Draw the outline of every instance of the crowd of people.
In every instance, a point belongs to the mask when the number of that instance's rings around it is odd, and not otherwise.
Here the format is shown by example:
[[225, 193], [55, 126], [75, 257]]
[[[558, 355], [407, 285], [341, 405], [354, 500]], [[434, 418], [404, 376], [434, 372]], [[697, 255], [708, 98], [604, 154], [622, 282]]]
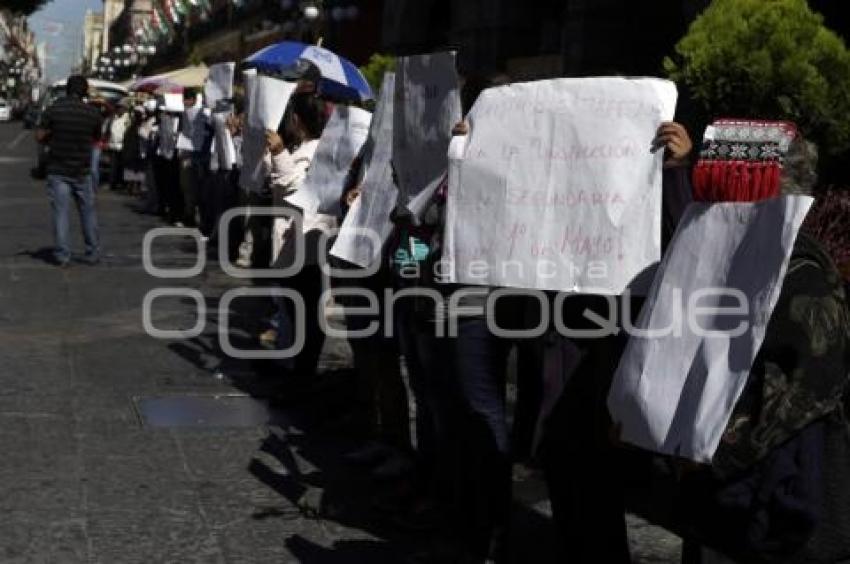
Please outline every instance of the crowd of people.
[[[454, 311], [416, 295], [379, 301], [378, 311], [365, 316], [358, 297], [339, 300], [358, 315], [347, 315], [347, 330], [353, 333], [367, 325], [393, 322], [367, 338], [350, 338], [356, 379], [357, 432], [363, 445], [346, 456], [349, 462], [366, 466], [386, 488], [381, 504], [399, 527], [442, 532], [425, 553], [411, 556], [425, 562], [511, 562], [511, 516], [513, 473], [516, 465], [543, 470], [566, 562], [629, 562], [625, 515], [628, 509], [650, 516], [684, 537], [689, 562], [707, 562], [706, 546], [739, 561], [826, 562], [850, 546], [849, 512], [850, 486], [840, 474], [850, 461], [846, 440], [848, 320], [843, 281], [816, 241], [800, 234], [764, 344], [713, 465], [695, 465], [621, 445], [605, 402], [627, 335], [572, 340], [552, 332], [536, 338], [509, 339], [495, 335], [488, 327], [486, 302], [494, 287], [464, 295]], [[105, 123], [91, 113], [82, 130], [98, 132], [90, 160], [73, 170], [48, 169], [51, 186], [75, 184], [79, 172], [97, 174], [99, 151], [110, 152], [112, 189], [126, 188], [145, 199], [146, 209], [173, 225], [197, 228], [207, 240], [220, 237], [219, 221], [225, 211], [236, 206], [284, 208], [301, 215], [301, 222], [249, 213], [231, 233], [229, 258], [242, 268], [286, 267], [293, 240], [305, 239], [309, 257], [299, 273], [273, 282], [299, 293], [307, 307], [304, 326], [297, 326], [293, 303], [275, 298], [267, 327], [256, 339], [266, 348], [285, 349], [300, 336], [305, 344], [294, 358], [278, 364], [279, 379], [314, 379], [324, 343], [323, 273], [315, 256], [316, 235], [339, 226], [362, 190], [364, 158], [356, 158], [339, 195], [340, 215], [303, 212], [285, 200], [303, 184], [334, 105], [317, 94], [316, 83], [301, 81], [277, 129], [265, 132], [264, 182], [247, 188], [239, 182], [245, 101], [239, 87], [226, 110], [206, 108], [200, 92], [186, 88], [180, 105], [162, 96], [119, 105]], [[385, 296], [384, 290], [428, 287], [446, 296], [463, 288], [434, 279], [430, 267], [442, 254], [448, 185], [442, 184], [419, 215], [400, 204], [391, 214], [393, 230], [382, 252], [380, 269], [369, 277], [329, 282], [340, 287], [355, 285]], [[664, 152], [662, 238], [666, 246], [692, 196], [691, 170], [700, 154], [682, 123], [660, 123], [653, 145]], [[812, 192], [816, 156], [800, 137], [792, 144], [777, 190], [759, 197]], [[538, 326], [541, 306], [532, 298], [499, 299], [494, 311], [500, 326], [518, 329]], [[585, 312], [604, 314], [610, 303], [598, 296], [570, 295], [561, 303], [572, 328], [591, 324]], [[40, 138], [61, 155], [60, 107], [47, 112]], [[467, 76], [460, 93], [465, 114], [491, 80]], [[742, 201], [741, 187], [730, 185], [697, 196], [704, 201]], [[569, 375], [565, 389], [553, 399], [544, 387], [547, 370]], [[513, 411], [508, 404], [509, 357], [514, 359], [517, 393]], [[68, 261], [67, 233], [57, 235], [57, 261]], [[96, 225], [85, 230], [90, 257], [97, 258]], [[68, 80], [68, 95], [82, 100], [85, 92], [76, 79]], [[437, 328], [455, 317], [458, 334], [448, 337]], [[469, 123], [462, 121], [451, 131], [454, 136], [468, 135]], [[416, 420], [411, 432], [408, 390]], [[803, 453], [817, 464], [802, 464]]]

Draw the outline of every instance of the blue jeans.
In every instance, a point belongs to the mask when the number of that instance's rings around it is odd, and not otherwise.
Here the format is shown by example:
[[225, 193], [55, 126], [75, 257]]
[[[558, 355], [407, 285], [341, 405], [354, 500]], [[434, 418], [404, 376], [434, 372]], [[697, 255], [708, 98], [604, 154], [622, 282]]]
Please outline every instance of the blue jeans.
[[455, 431], [460, 435], [463, 446], [458, 465], [460, 476], [460, 508], [465, 521], [459, 528], [463, 542], [472, 553], [479, 557], [502, 555], [506, 550], [512, 497], [511, 448], [506, 409], [506, 366], [509, 343], [490, 333], [485, 318], [472, 317], [459, 320], [457, 337], [452, 341], [453, 353], [450, 357], [459, 389], [461, 406], [461, 423]]
[[92, 186], [95, 192], [100, 188], [100, 161], [102, 149], [95, 145], [92, 150], [91, 167]]
[[69, 207], [72, 196], [75, 201], [80, 217], [85, 243], [86, 257], [90, 259], [96, 259], [99, 255], [98, 227], [96, 214], [94, 193], [90, 175], [86, 175], [80, 178], [74, 178], [57, 175], [49, 175], [47, 179], [47, 187], [53, 215], [53, 224], [56, 248], [54, 252], [56, 260], [60, 262], [66, 262], [70, 259], [69, 224]]

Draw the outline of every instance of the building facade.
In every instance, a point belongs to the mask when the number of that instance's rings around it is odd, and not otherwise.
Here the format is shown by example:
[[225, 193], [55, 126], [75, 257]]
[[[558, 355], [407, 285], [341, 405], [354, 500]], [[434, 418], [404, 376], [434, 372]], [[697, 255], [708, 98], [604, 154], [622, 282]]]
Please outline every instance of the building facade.
[[103, 5], [103, 38], [101, 52], [105, 53], [109, 51], [113, 45], [118, 44], [112, 41], [111, 33], [113, 28], [113, 24], [118, 20], [125, 8], [125, 0], [104, 0]]
[[394, 0], [385, 3], [383, 44], [388, 53], [406, 54], [445, 49], [458, 50], [458, 67], [462, 73], [483, 73], [508, 72], [515, 80], [605, 73], [638, 74], [658, 74], [662, 59], [685, 32], [690, 22], [711, 0], [540, 0], [533, 2], [514, 0]]
[[95, 12], [91, 10], [87, 10], [84, 21], [83, 38], [83, 58], [81, 66], [83, 72], [91, 73], [95, 69], [102, 51], [104, 30], [104, 16], [103, 12]]
[[37, 95], [37, 89], [42, 79], [42, 64], [44, 57], [39, 55], [34, 33], [29, 27], [26, 17], [21, 15], [13, 15], [0, 8], [0, 96], [5, 98], [26, 101]]

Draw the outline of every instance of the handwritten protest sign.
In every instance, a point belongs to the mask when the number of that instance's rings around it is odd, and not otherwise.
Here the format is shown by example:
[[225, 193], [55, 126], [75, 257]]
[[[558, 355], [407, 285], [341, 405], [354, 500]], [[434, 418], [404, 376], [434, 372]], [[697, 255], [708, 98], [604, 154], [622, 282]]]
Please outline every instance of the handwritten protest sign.
[[607, 403], [613, 420], [622, 426], [621, 439], [644, 449], [710, 463], [765, 337], [766, 326], [777, 303], [796, 237], [813, 199], [795, 195], [754, 203], [692, 204], [686, 212], [666, 252], [647, 299], [633, 331], [613, 381]]
[[336, 215], [340, 213], [340, 199], [351, 164], [359, 153], [368, 136], [372, 113], [358, 108], [337, 104], [324, 131], [304, 182], [300, 188], [285, 200], [307, 212]]
[[398, 58], [396, 65], [394, 129], [393, 142], [393, 161], [404, 205], [426, 190], [433, 192], [446, 172], [448, 163], [447, 154], [452, 128], [461, 118], [461, 108], [457, 73], [454, 53], [445, 52]]
[[214, 64], [209, 67], [209, 74], [204, 84], [204, 97], [206, 106], [211, 109], [215, 110], [220, 102], [233, 99], [233, 82], [236, 64], [234, 62], [224, 63]]
[[677, 94], [673, 83], [657, 79], [586, 78], [552, 80], [519, 84], [484, 90], [468, 116], [470, 131], [458, 172], [450, 177], [446, 233], [447, 279], [460, 283], [588, 293], [619, 294], [642, 272], [660, 259], [661, 174], [662, 154], [649, 151], [659, 123], [673, 118]]
[[391, 231], [390, 214], [397, 202], [398, 192], [392, 177], [393, 102], [395, 74], [389, 72], [384, 75], [379, 98], [366, 142], [362, 149], [363, 161], [361, 193], [347, 213], [339, 234], [331, 250], [332, 255], [355, 265], [367, 267], [380, 257], [381, 248]]
[[249, 105], [248, 122], [252, 128], [257, 129], [277, 131], [286, 109], [289, 100], [296, 88], [297, 83], [259, 74], [251, 91], [251, 100]]

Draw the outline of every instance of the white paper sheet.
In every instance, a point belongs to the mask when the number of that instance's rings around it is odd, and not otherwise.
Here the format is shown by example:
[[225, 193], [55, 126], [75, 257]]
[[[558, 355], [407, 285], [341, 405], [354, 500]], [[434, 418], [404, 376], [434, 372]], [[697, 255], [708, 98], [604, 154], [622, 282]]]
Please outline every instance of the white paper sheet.
[[239, 183], [242, 189], [251, 192], [262, 192], [266, 178], [270, 171], [270, 163], [266, 157], [267, 151], [264, 129], [256, 129], [245, 123], [242, 132], [242, 155], [243, 163], [240, 173]]
[[212, 157], [217, 165], [217, 170], [232, 170], [236, 161], [235, 148], [232, 135], [226, 125], [227, 119], [231, 116], [231, 112], [215, 112], [212, 117], [212, 121], [214, 130], [213, 147], [213, 153]]
[[404, 206], [427, 188], [433, 188], [447, 170], [447, 151], [451, 136], [451, 129], [461, 120], [461, 107], [457, 72], [455, 66], [455, 53], [444, 52], [399, 58], [396, 64], [393, 161]]
[[677, 94], [674, 83], [660, 79], [578, 78], [524, 83], [484, 90], [467, 118], [470, 128], [464, 156], [451, 179], [447, 204], [446, 254], [452, 281], [468, 284], [603, 294], [621, 294], [641, 272], [660, 259], [661, 181], [662, 152], [649, 152], [659, 123], [673, 118]]
[[159, 137], [158, 154], [167, 159], [171, 159], [174, 155], [177, 140], [179, 121], [178, 116], [168, 113], [164, 113], [161, 117], [158, 131]]
[[235, 62], [228, 62], [211, 65], [209, 68], [209, 74], [204, 84], [204, 95], [206, 107], [215, 111], [219, 102], [229, 100], [233, 98], [233, 82], [236, 66]]
[[163, 96], [163, 110], [167, 112], [176, 113], [182, 113], [185, 109], [182, 93], [165, 93]]
[[255, 129], [259, 129], [277, 131], [291, 96], [296, 89], [297, 83], [262, 75], [258, 75], [251, 91], [252, 95], [248, 117], [248, 124]]
[[359, 153], [368, 136], [372, 113], [358, 108], [337, 104], [323, 133], [304, 182], [298, 190], [286, 198], [288, 202], [308, 212], [335, 215], [340, 213], [340, 199], [351, 164]]
[[242, 155], [243, 165], [240, 171], [240, 186], [245, 190], [252, 192], [259, 192], [263, 189], [269, 169], [269, 164], [266, 158], [266, 151], [265, 133], [267, 129], [277, 129], [296, 84], [264, 76], [259, 75], [252, 69], [243, 73], [246, 96], [246, 117], [243, 129]]
[[[387, 72], [384, 76], [379, 98], [371, 124], [367, 141], [362, 149], [364, 162], [362, 174], [361, 193], [347, 213], [331, 252], [333, 256], [365, 268], [380, 258], [382, 247], [392, 229], [390, 214], [398, 200], [398, 191], [393, 181], [391, 163], [392, 154], [393, 122], [394, 73]], [[367, 236], [366, 232], [373, 233], [373, 237]]]
[[[687, 210], [667, 250], [635, 327], [656, 332], [656, 336], [632, 333], [615, 375], [607, 403], [614, 422], [622, 426], [621, 440], [643, 448], [704, 463], [710, 463], [764, 339], [766, 327], [777, 301], [799, 229], [813, 201], [810, 197], [788, 196], [755, 203], [692, 204]], [[718, 297], [718, 291], [740, 291], [739, 297]], [[714, 311], [700, 315], [695, 308], [715, 307]], [[743, 302], [747, 311], [731, 312]]]
[[245, 111], [247, 112], [250, 107], [253, 96], [254, 88], [256, 84], [258, 76], [259, 76], [257, 70], [253, 68], [249, 68], [242, 71], [244, 94]]

